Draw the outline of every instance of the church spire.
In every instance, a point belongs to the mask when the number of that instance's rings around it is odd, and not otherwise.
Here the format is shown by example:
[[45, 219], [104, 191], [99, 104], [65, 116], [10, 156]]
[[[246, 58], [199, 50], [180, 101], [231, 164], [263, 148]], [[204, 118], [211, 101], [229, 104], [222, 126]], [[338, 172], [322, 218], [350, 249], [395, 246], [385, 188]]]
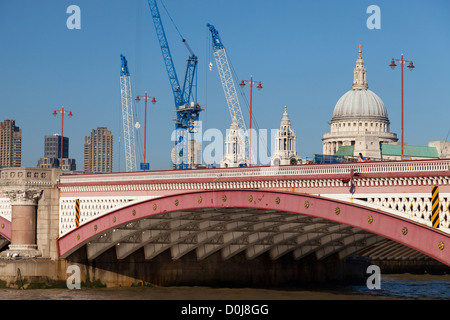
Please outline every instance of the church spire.
[[285, 104], [284, 110], [283, 117], [282, 115], [281, 125], [290, 126], [291, 124], [288, 113], [287, 112], [287, 107]]
[[367, 90], [368, 86], [366, 76], [366, 72], [367, 72], [364, 66], [364, 61], [362, 58], [361, 44], [359, 44], [358, 58], [356, 62], [356, 66], [354, 70], [354, 79], [352, 87], [353, 90]]

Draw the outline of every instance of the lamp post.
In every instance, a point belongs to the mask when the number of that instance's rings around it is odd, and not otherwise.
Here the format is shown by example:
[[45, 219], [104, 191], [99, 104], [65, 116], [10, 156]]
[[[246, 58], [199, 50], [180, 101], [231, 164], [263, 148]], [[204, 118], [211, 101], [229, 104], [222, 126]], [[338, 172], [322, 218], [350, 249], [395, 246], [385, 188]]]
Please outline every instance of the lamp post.
[[138, 95], [135, 100], [136, 102], [140, 102], [140, 98], [144, 98], [145, 104], [145, 113], [144, 132], [144, 166], [146, 166], [146, 131], [147, 113], [147, 102], [149, 99], [153, 99], [151, 101], [154, 105], [156, 102], [156, 101], [155, 97], [151, 97], [147, 95], [147, 93], [146, 91], [144, 96], [140, 96]]
[[62, 107], [61, 110], [54, 110], [53, 114], [56, 118], [57, 114], [57, 113], [61, 113], [62, 117], [61, 134], [61, 152], [60, 157], [61, 155], [60, 162], [61, 172], [63, 169], [63, 136], [64, 118], [64, 114], [67, 113], [69, 117], [72, 117], [73, 115], [71, 111], [64, 110], [64, 107]]
[[394, 70], [396, 66], [395, 61], [396, 61], [400, 62], [401, 70], [401, 158], [403, 161], [404, 151], [404, 100], [403, 81], [404, 83], [403, 67], [406, 62], [409, 62], [408, 68], [411, 72], [415, 67], [412, 61], [406, 60], [403, 59], [403, 54], [401, 54], [401, 59], [395, 59], [393, 58], [390, 65], [389, 66]]
[[261, 84], [261, 81], [254, 81], [252, 76], [251, 75], [250, 80], [242, 80], [239, 87], [244, 88], [246, 83], [249, 83], [250, 85], [250, 108], [249, 133], [249, 165], [250, 167], [252, 162], [251, 153], [251, 140], [252, 130], [251, 132], [252, 126], [252, 89], [254, 84], [258, 83], [257, 89], [260, 90], [263, 88]]

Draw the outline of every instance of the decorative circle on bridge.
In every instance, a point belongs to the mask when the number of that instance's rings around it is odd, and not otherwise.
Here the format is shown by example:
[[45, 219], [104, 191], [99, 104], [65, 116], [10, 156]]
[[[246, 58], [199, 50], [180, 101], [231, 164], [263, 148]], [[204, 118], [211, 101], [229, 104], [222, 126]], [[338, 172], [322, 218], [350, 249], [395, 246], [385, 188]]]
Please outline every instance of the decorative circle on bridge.
[[254, 201], [253, 200], [253, 199], [252, 195], [249, 195], [248, 200], [250, 202]]
[[136, 214], [136, 212], [133, 208], [132, 213], [132, 215], [135, 216]]
[[280, 199], [278, 196], [275, 200], [275, 203], [278, 204], [280, 203]]
[[2, 230], [3, 229], [4, 229], [5, 226], [3, 222], [1, 225]]
[[226, 195], [223, 195], [222, 197], [222, 201], [225, 202], [226, 202], [227, 198]]
[[201, 196], [197, 198], [199, 199], [197, 200], [199, 204], [202, 203], [202, 197]]
[[115, 224], [116, 220], [116, 217], [114, 215], [113, 217], [113, 221]]
[[402, 234], [405, 235], [408, 233], [408, 229], [405, 227], [403, 227], [402, 230]]
[[179, 204], [179, 202], [177, 198], [174, 203], [175, 203], [175, 206], [178, 206]]
[[305, 201], [304, 206], [305, 208], [309, 208], [309, 202], [307, 201]]
[[80, 236], [81, 235], [77, 234], [77, 240], [81, 239], [80, 238]]
[[368, 216], [368, 222], [370, 225], [373, 221], [373, 217], [372, 216]]
[[94, 225], [94, 231], [97, 231], [98, 228], [97, 225]]
[[438, 246], [439, 250], [443, 250], [445, 245], [444, 244], [441, 240], [438, 244]]
[[336, 207], [334, 212], [335, 212], [336, 215], [339, 215], [340, 213], [340, 208], [338, 207]]
[[152, 208], [153, 206], [153, 210], [156, 210], [157, 209], [157, 205], [155, 204], [153, 204]]

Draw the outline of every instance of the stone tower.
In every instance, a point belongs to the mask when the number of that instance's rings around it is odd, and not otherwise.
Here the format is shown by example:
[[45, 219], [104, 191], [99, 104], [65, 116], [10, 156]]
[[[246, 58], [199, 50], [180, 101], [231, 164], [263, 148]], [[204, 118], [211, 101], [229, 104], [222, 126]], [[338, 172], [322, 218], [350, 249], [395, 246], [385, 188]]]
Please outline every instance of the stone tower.
[[296, 147], [296, 135], [294, 131], [291, 126], [291, 122], [287, 112], [287, 108], [285, 105], [285, 108], [280, 125], [280, 129], [277, 132], [275, 139], [275, 149], [274, 153], [271, 158], [271, 165], [285, 165], [296, 164], [301, 159], [297, 154]]

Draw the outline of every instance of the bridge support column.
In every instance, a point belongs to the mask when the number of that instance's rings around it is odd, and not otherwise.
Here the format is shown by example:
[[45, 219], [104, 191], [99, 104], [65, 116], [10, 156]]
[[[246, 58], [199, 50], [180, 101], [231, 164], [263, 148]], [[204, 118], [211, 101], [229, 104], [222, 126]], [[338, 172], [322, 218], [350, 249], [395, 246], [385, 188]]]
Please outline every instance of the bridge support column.
[[43, 190], [35, 189], [14, 189], [3, 192], [10, 198], [11, 204], [11, 243], [8, 250], [2, 252], [1, 256], [14, 257], [30, 257], [28, 258], [38, 257], [42, 255], [37, 247], [36, 238], [37, 203], [42, 194]]

